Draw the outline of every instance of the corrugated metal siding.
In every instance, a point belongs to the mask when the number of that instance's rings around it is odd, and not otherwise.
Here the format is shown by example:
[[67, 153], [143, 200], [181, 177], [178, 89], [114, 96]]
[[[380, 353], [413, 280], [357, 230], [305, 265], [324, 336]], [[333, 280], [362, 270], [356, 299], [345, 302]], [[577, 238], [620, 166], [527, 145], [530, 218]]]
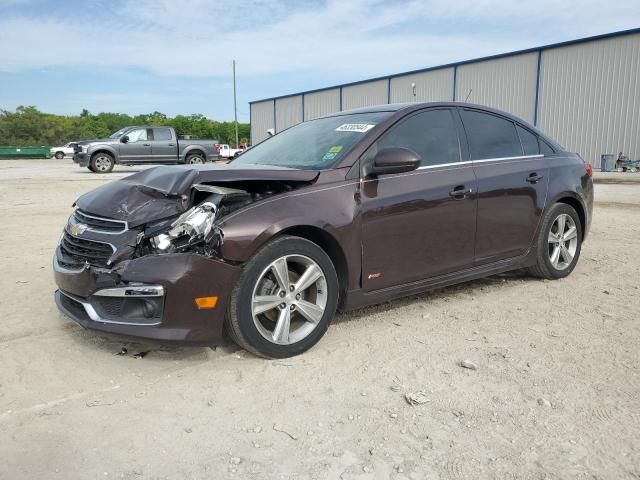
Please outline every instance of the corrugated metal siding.
[[342, 100], [343, 110], [348, 110], [356, 108], [378, 105], [388, 103], [388, 80], [384, 80], [373, 81], [345, 87], [342, 90]]
[[305, 121], [317, 118], [326, 115], [340, 111], [340, 88], [311, 93], [304, 96], [304, 117]]
[[[391, 78], [391, 103], [419, 102], [442, 101], [452, 101], [453, 93], [453, 68], [447, 68], [396, 77]], [[413, 93], [412, 83], [415, 83], [415, 97]]]
[[251, 104], [251, 144], [254, 145], [263, 141], [268, 138], [267, 130], [273, 128], [274, 128], [274, 103], [271, 99], [263, 102]]
[[280, 132], [292, 126], [302, 122], [302, 95], [296, 95], [298, 96], [289, 97], [276, 100], [276, 132]]
[[465, 101], [468, 95], [468, 102], [489, 106], [511, 113], [533, 123], [534, 117], [537, 67], [537, 53], [526, 54], [458, 66], [457, 70], [456, 89], [456, 101]]
[[632, 159], [640, 159], [640, 33], [626, 36], [543, 51], [541, 67], [539, 112], [539, 125], [541, 129], [557, 140], [566, 148], [579, 152], [586, 160], [599, 167], [600, 154], [624, 152]]

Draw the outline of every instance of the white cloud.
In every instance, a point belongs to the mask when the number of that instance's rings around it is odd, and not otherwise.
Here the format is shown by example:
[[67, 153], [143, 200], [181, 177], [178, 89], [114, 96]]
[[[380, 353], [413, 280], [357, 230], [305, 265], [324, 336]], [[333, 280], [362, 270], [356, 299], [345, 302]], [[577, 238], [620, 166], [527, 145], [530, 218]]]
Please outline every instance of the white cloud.
[[[432, 65], [533, 46], [560, 38], [567, 39], [640, 25], [640, 11], [635, 0], [608, 2], [568, 0], [560, 4], [550, 0], [515, 2], [508, 0], [416, 0], [397, 3], [374, 0], [329, 1], [323, 4], [260, 0], [194, 0], [188, 3], [175, 0], [129, 0], [104, 17], [99, 10], [80, 12], [76, 18], [56, 18], [53, 14], [37, 18], [13, 17], [0, 18], [0, 69], [11, 71], [62, 65], [113, 67], [140, 67], [161, 75], [228, 76], [232, 57], [238, 59], [240, 72], [245, 75], [266, 75], [282, 72], [329, 72], [357, 78]], [[425, 30], [416, 28], [416, 22], [425, 22]], [[447, 28], [437, 28], [440, 22]]]

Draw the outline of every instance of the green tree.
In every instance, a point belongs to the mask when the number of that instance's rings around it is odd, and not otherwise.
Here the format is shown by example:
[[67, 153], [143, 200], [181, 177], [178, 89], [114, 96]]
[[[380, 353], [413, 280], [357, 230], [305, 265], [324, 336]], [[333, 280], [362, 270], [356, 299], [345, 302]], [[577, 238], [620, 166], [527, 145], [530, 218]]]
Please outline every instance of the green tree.
[[[222, 143], [235, 144], [235, 131], [233, 122], [220, 122], [211, 120], [200, 114], [180, 115], [172, 118], [158, 111], [132, 116], [126, 114], [106, 112], [93, 114], [84, 108], [78, 115], [64, 116], [42, 113], [34, 106], [19, 106], [15, 112], [0, 110], [0, 146], [54, 145], [74, 141], [103, 138], [126, 126], [135, 125], [162, 125], [174, 127], [179, 136], [189, 135], [194, 138], [206, 138], [218, 140]], [[250, 137], [250, 125], [240, 123], [239, 128], [239, 137], [245, 139]]]

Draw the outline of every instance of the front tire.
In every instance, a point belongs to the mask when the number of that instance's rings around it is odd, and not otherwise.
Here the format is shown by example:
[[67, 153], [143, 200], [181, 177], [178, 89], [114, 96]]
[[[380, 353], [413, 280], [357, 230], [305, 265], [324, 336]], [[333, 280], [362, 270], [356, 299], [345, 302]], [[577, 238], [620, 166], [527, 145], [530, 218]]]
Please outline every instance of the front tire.
[[55, 153], [55, 158], [59, 160], [64, 159], [65, 154], [64, 153], [59, 151]]
[[285, 358], [300, 354], [312, 347], [322, 338], [335, 314], [339, 293], [337, 274], [330, 258], [318, 245], [302, 238], [290, 236], [284, 236], [271, 241], [248, 261], [231, 296], [228, 308], [226, 323], [232, 337], [238, 345], [257, 355], [269, 358]]
[[115, 163], [114, 158], [110, 155], [106, 153], [98, 153], [93, 155], [90, 161], [90, 170], [96, 173], [102, 174], [109, 173], [113, 170]]
[[582, 227], [579, 216], [574, 208], [564, 203], [557, 203], [552, 206], [544, 216], [537, 241], [536, 264], [528, 269], [529, 273], [536, 277], [552, 280], [566, 277], [572, 272], [580, 256], [582, 237]]

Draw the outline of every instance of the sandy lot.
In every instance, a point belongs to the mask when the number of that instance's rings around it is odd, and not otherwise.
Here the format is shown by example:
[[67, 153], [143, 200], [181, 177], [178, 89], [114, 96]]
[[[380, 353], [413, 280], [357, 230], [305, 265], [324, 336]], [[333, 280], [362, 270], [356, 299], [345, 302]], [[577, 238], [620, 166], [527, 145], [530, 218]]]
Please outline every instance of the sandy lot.
[[[0, 291], [0, 479], [184, 478], [301, 479], [640, 479], [640, 185], [597, 185], [595, 219], [578, 267], [568, 279], [552, 282], [514, 275], [491, 278], [339, 316], [319, 345], [301, 357], [278, 361], [261, 360], [230, 345], [215, 350], [129, 343], [82, 329], [58, 313], [54, 304], [51, 256], [74, 199], [83, 192], [136, 169], [120, 167], [110, 176], [96, 176], [65, 161], [0, 161], [1, 264]], [[426, 403], [412, 407], [405, 401], [404, 394], [423, 390]], [[476, 362], [477, 370], [459, 368], [461, 359]], [[144, 358], [134, 358], [134, 353], [150, 351]], [[116, 355], [125, 345], [128, 355]]]

